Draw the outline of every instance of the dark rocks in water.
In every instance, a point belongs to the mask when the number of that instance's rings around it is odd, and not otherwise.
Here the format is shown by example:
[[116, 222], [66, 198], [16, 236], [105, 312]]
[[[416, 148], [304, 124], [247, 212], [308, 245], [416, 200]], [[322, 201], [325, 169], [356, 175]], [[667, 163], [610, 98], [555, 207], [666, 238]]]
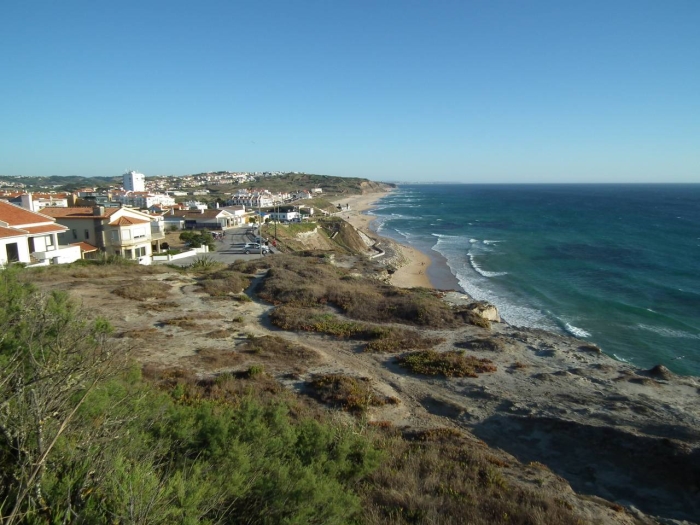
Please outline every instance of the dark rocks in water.
[[591, 343], [587, 343], [579, 346], [578, 349], [580, 351], [593, 352], [591, 353], [601, 354], [602, 350], [596, 345]]
[[652, 377], [658, 378], [666, 380], [670, 380], [673, 376], [672, 372], [667, 368], [660, 364], [653, 367], [646, 372]]

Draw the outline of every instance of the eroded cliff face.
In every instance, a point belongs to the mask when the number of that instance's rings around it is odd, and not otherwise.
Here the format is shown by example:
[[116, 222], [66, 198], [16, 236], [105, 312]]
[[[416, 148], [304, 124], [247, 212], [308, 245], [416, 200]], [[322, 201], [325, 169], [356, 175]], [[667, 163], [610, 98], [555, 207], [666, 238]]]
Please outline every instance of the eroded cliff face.
[[396, 184], [390, 183], [386, 183], [371, 181], [368, 181], [360, 183], [360, 187], [362, 194], [381, 192], [390, 190], [396, 188]]

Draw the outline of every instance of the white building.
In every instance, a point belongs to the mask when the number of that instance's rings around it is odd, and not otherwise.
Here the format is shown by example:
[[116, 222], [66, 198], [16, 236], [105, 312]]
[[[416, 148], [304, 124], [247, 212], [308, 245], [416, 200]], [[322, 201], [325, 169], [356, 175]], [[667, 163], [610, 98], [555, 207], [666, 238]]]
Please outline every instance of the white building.
[[141, 192], [145, 191], [145, 175], [141, 173], [134, 171], [127, 171], [123, 176], [123, 187], [125, 191], [130, 191]]
[[116, 202], [120, 202], [125, 205], [141, 208], [145, 209], [155, 205], [166, 207], [173, 206], [175, 203], [175, 199], [166, 194], [157, 194], [146, 192], [122, 192], [116, 191], [112, 193], [112, 200]]

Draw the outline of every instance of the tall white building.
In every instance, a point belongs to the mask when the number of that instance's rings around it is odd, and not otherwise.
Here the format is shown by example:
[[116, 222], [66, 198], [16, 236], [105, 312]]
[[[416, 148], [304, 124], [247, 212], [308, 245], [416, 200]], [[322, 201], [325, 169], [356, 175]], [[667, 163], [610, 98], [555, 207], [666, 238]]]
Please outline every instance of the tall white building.
[[134, 171], [129, 171], [123, 175], [123, 187], [125, 191], [132, 191], [141, 192], [145, 191], [145, 175]]

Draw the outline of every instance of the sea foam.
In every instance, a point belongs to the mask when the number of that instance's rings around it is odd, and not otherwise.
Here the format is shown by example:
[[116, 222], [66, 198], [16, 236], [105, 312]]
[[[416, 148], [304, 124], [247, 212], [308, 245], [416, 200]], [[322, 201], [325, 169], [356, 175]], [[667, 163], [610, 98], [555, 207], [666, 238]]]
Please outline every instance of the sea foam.
[[481, 275], [488, 278], [503, 276], [508, 274], [508, 272], [495, 272], [491, 271], [483, 270], [480, 266], [475, 260], [473, 255], [469, 253], [468, 257], [471, 265], [474, 270]]
[[574, 326], [567, 322], [564, 326], [567, 332], [574, 336], [580, 338], [584, 338], [589, 337], [592, 335], [584, 329]]

